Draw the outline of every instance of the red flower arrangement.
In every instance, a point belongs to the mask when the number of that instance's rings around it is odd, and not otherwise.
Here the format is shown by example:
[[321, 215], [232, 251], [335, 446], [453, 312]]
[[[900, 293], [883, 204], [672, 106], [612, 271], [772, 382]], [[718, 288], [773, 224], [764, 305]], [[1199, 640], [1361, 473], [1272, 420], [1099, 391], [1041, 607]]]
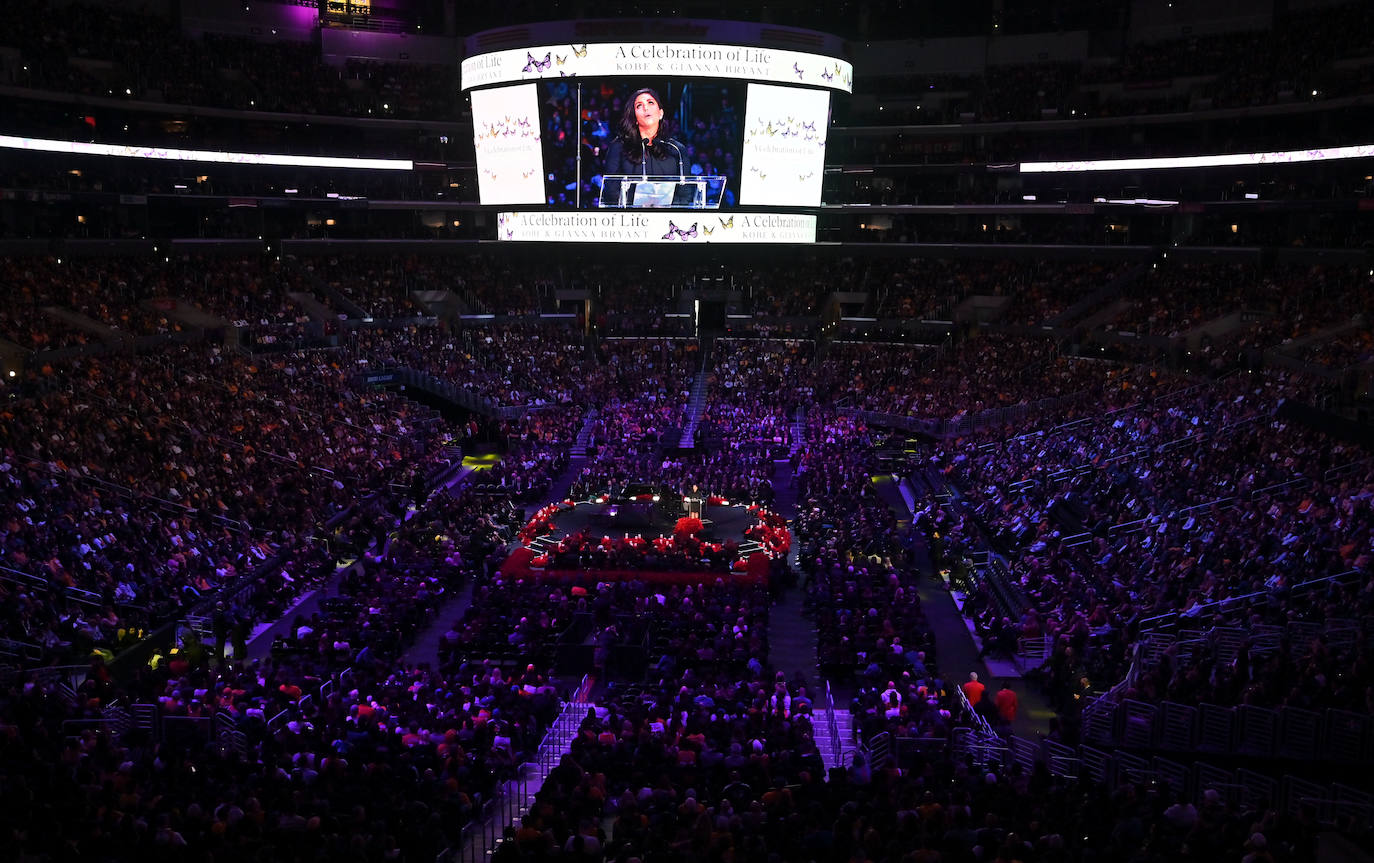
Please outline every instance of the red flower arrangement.
[[704, 529], [704, 523], [700, 518], [692, 516], [678, 518], [674, 530], [675, 536], [694, 536], [699, 533]]

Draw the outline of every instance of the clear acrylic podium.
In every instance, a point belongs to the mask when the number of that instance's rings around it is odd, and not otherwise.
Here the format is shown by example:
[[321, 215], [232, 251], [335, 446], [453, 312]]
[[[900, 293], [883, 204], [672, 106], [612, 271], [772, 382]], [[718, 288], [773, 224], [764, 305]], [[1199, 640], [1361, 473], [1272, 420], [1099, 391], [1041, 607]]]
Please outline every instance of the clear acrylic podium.
[[621, 209], [638, 208], [719, 209], [725, 191], [726, 177], [718, 175], [638, 175], [604, 174], [599, 207]]

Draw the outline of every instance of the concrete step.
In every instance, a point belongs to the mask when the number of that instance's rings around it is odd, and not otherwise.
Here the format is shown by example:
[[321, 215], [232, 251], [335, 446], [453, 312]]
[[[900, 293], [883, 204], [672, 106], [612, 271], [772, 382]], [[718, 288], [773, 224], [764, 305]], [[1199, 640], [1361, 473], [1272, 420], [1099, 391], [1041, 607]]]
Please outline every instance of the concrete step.
[[855, 750], [852, 735], [845, 727], [839, 727], [840, 717], [849, 718], [848, 711], [837, 709], [834, 713], [839, 739], [837, 747], [832, 736], [830, 726], [831, 712], [825, 708], [815, 708], [812, 715], [813, 734], [824, 765], [827, 769], [845, 766], [852, 758], [852, 754]]

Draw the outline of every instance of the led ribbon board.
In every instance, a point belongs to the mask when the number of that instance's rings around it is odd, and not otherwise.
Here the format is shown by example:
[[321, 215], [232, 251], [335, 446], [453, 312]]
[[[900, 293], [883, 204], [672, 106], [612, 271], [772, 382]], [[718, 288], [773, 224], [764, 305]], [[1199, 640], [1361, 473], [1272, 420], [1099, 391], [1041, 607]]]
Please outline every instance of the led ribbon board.
[[466, 90], [476, 87], [544, 79], [619, 76], [665, 76], [689, 78], [720, 78], [763, 81], [852, 92], [853, 64], [834, 57], [782, 49], [731, 45], [654, 42], [623, 42], [549, 45], [485, 53], [466, 58], [461, 65], [461, 89]]
[[580, 212], [512, 211], [498, 213], [498, 240], [505, 241], [698, 244], [713, 243], [815, 243], [817, 216], [791, 213], [745, 213], [741, 212], [628, 210]]
[[0, 149], [8, 149], [81, 155], [193, 162], [293, 167], [405, 171], [413, 170], [414, 164], [411, 160], [338, 157], [195, 150], [159, 147], [118, 145], [30, 138], [0, 135]]
[[1176, 157], [1037, 162], [1027, 162], [1020, 165], [1020, 173], [1061, 173], [1196, 168], [1301, 163], [1318, 161], [1374, 157], [1374, 144], [1365, 145], [1260, 153], [1207, 155]]

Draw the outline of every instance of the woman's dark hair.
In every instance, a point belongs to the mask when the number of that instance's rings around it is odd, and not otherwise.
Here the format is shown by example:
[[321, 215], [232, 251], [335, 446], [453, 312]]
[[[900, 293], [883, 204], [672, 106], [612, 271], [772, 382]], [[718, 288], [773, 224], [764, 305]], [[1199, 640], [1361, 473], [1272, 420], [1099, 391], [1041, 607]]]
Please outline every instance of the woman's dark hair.
[[640, 95], [648, 94], [665, 110], [665, 114], [659, 125], [659, 133], [647, 150], [657, 158], [666, 158], [671, 151], [663, 142], [669, 135], [671, 130], [664, 104], [657, 91], [651, 88], [641, 88], [633, 93], [625, 103], [619, 125], [619, 134], [624, 143], [624, 152], [627, 159], [632, 162], [637, 163], [643, 160], [642, 149], [640, 145], [641, 138], [635, 111], [635, 101]]

